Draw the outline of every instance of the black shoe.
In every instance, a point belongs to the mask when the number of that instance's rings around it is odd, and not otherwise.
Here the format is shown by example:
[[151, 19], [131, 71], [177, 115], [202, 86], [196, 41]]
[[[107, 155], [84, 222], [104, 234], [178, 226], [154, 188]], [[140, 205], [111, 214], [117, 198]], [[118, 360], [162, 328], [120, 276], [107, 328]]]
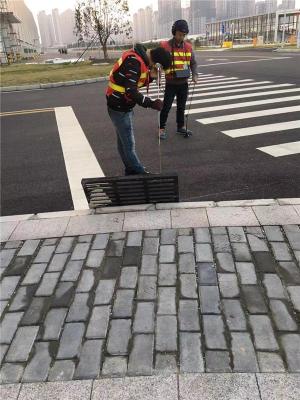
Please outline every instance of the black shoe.
[[192, 137], [192, 131], [185, 129], [187, 128], [181, 127], [183, 128], [177, 128], [177, 132], [176, 133], [185, 137], [186, 138], [190, 137], [191, 135]]

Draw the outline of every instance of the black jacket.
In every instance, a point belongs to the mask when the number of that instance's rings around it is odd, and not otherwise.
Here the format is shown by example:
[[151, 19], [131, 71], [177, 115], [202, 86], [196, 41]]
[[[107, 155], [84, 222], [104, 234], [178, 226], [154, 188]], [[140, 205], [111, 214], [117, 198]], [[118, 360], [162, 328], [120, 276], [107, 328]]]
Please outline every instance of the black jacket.
[[[122, 66], [114, 72], [113, 77], [116, 84], [125, 87], [125, 94], [114, 91], [110, 96], [107, 96], [107, 105], [112, 109], [117, 111], [128, 112], [137, 104], [145, 108], [150, 107], [153, 102], [151, 98], [145, 96], [138, 91], [138, 86], [137, 84], [140, 78], [141, 72], [141, 68], [140, 63], [134, 55], [125, 58], [127, 59], [120, 65]], [[149, 65], [149, 61], [145, 47], [140, 44], [136, 44], [134, 50], [143, 60], [148, 67]]]

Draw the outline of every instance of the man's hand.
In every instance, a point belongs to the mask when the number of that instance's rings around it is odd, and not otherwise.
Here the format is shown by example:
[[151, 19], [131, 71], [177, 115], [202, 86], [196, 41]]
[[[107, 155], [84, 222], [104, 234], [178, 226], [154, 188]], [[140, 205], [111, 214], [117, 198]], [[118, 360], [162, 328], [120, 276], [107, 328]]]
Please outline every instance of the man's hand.
[[158, 77], [158, 71], [156, 67], [157, 66], [153, 66], [150, 71], [150, 77], [153, 79], [157, 79]]
[[161, 111], [163, 107], [163, 101], [159, 99], [157, 99], [153, 101], [151, 105], [151, 108], [158, 111]]
[[194, 76], [192, 77], [192, 81], [195, 85], [198, 81], [198, 77], [197, 76]]

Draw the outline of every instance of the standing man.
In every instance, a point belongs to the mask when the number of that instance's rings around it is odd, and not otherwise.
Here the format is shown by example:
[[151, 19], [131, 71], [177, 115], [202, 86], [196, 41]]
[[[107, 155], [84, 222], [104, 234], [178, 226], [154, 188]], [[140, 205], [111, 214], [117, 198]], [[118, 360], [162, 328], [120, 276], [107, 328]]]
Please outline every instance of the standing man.
[[185, 38], [189, 31], [187, 22], [184, 20], [177, 20], [172, 27], [172, 32], [173, 38], [168, 41], [161, 42], [161, 46], [164, 48], [170, 53], [172, 60], [171, 68], [165, 71], [166, 82], [163, 108], [160, 115], [160, 139], [167, 139], [166, 124], [169, 112], [176, 95], [177, 105], [177, 114], [176, 118], [177, 126], [177, 133], [188, 137], [193, 133], [184, 127], [185, 123], [185, 110], [188, 94], [188, 80], [190, 76], [190, 72], [192, 72], [192, 82], [197, 83], [198, 76], [197, 64], [191, 43], [185, 42]]
[[157, 64], [161, 65], [163, 69], [168, 69], [171, 65], [171, 58], [169, 52], [160, 47], [147, 51], [145, 47], [138, 43], [133, 49], [124, 52], [121, 57], [115, 64], [110, 74], [109, 81], [106, 93], [108, 112], [111, 119], [115, 127], [117, 135], [118, 149], [121, 158], [125, 167], [125, 175], [145, 174], [149, 173], [141, 163], [136, 153], [133, 123], [133, 108], [137, 104], [145, 108], [151, 108], [160, 112], [163, 106], [163, 102], [158, 99], [154, 100], [141, 94], [138, 89], [144, 86], [148, 86], [151, 81], [157, 77]]

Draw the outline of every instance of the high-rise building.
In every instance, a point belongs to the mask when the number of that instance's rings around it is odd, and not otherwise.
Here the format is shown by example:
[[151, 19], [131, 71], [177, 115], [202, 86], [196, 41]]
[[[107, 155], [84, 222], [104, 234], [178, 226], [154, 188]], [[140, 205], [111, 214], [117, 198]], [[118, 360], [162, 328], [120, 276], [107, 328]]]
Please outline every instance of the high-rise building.
[[149, 6], [145, 8], [145, 40], [148, 41], [152, 39], [153, 37], [153, 11], [152, 7]]
[[63, 42], [61, 30], [61, 25], [59, 11], [57, 8], [52, 10], [52, 16], [54, 29], [55, 37], [56, 44], [59, 46], [63, 44]]
[[191, 0], [190, 3], [191, 25], [191, 29], [190, 30], [191, 34], [202, 34], [206, 32], [206, 23], [212, 22], [216, 17], [216, 4], [214, 0]]
[[182, 18], [181, 9], [181, 0], [158, 0], [158, 16], [159, 38], [167, 38], [171, 36], [171, 30], [173, 23], [177, 20]]
[[47, 15], [45, 11], [40, 11], [37, 16], [40, 34], [42, 46], [44, 48], [52, 47], [53, 46], [55, 42], [55, 38], [54, 29], [52, 21], [52, 17], [51, 15]]
[[278, 8], [283, 10], [287, 9], [285, 10], [295, 9], [295, 0], [282, 0], [281, 3]]
[[264, 14], [271, 13], [275, 12], [277, 9], [277, 0], [264, 0], [256, 2], [255, 7], [255, 14], [258, 15]]
[[243, 1], [237, 0], [228, 0], [227, 3], [227, 18], [237, 18], [246, 16], [250, 16], [255, 14], [255, 0], [241, 0]]
[[61, 13], [59, 18], [60, 20], [60, 25], [62, 40], [63, 43], [67, 45], [73, 43], [77, 41], [77, 38], [74, 32], [75, 30], [75, 11], [71, 9], [68, 9]]
[[183, 8], [182, 9], [182, 19], [186, 20], [187, 21], [189, 26], [191, 26], [191, 11], [190, 7], [185, 7]]
[[158, 12], [157, 10], [153, 12], [153, 39], [157, 39], [159, 38], [158, 33], [159, 33], [158, 30]]
[[227, 19], [227, 0], [216, 0], [216, 16], [217, 20], [220, 20]]

